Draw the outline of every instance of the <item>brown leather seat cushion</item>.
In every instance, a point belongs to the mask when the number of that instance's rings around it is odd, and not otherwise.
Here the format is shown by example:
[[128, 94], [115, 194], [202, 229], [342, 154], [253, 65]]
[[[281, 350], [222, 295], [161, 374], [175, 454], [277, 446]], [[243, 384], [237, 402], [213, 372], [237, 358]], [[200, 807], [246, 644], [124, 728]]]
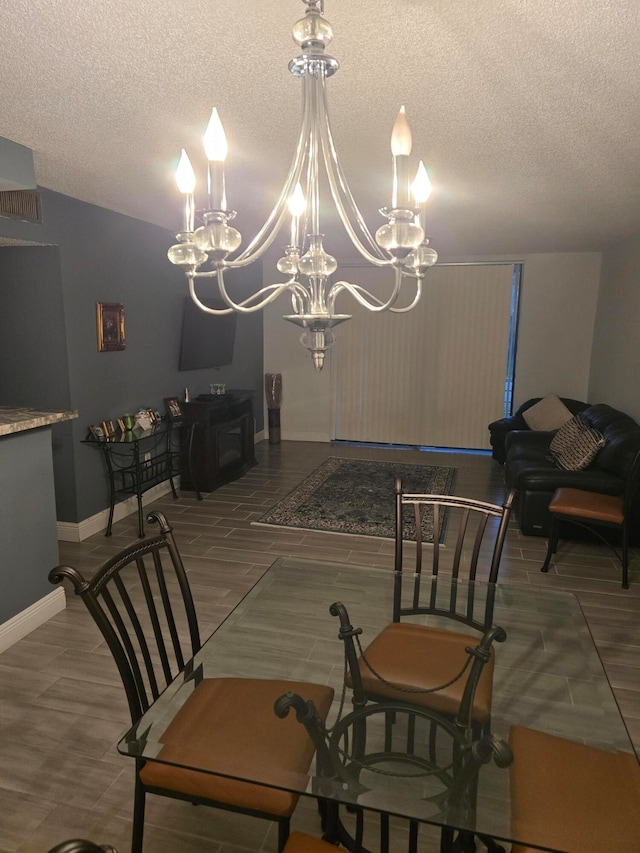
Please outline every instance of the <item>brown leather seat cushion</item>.
[[335, 853], [339, 850], [336, 846], [329, 843], [300, 832], [294, 831], [290, 835], [284, 849], [283, 853]]
[[[510, 769], [512, 835], [532, 844], [575, 853], [629, 853], [640, 848], [640, 766], [635, 756], [627, 753], [613, 753], [515, 725], [511, 730], [509, 741], [515, 757]], [[533, 848], [515, 843], [512, 853], [533, 853]]]
[[[387, 681], [402, 688], [425, 690], [446, 683], [460, 671], [470, 656], [464, 651], [467, 646], [474, 647], [480, 642], [477, 636], [404, 622], [387, 625], [364, 651], [364, 656], [375, 671]], [[451, 686], [434, 693], [405, 692], [383, 683], [373, 675], [364, 661], [360, 660], [359, 664], [364, 690], [368, 695], [402, 701], [454, 716], [458, 711], [470, 669]], [[476, 693], [472, 717], [475, 722], [483, 724], [490, 719], [494, 660], [493, 649], [490, 660], [483, 669]]]
[[[248, 776], [254, 780], [300, 791], [306, 788], [308, 770], [315, 750], [307, 731], [292, 712], [283, 720], [276, 716], [273, 707], [276, 699], [289, 691], [297, 693], [304, 699], [313, 701], [321, 717], [326, 719], [334, 694], [333, 688], [302, 682], [233, 678], [203, 679], [195, 689], [168, 727], [161, 740], [164, 745], [157, 756], [164, 760], [238, 777]], [[144, 785], [177, 791], [192, 796], [282, 817], [292, 814], [298, 799], [298, 794], [152, 761], [146, 763], [139, 774]]]
[[579, 517], [612, 524], [622, 525], [624, 520], [622, 497], [603, 494], [570, 488], [559, 488], [555, 492], [549, 506], [549, 511], [553, 513]]

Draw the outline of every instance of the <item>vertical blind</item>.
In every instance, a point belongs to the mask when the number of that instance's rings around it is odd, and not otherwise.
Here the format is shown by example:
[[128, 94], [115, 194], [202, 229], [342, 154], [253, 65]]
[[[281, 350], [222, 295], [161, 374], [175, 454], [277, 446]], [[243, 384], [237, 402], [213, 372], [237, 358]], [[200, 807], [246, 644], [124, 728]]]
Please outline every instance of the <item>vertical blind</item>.
[[[335, 438], [344, 440], [467, 448], [488, 448], [487, 424], [502, 413], [508, 355], [513, 264], [437, 266], [429, 270], [423, 284], [423, 296], [417, 307], [407, 314], [375, 314], [355, 306], [352, 320], [340, 328], [331, 369], [335, 398]], [[393, 274], [390, 270], [353, 267], [345, 277], [381, 295], [389, 291]]]

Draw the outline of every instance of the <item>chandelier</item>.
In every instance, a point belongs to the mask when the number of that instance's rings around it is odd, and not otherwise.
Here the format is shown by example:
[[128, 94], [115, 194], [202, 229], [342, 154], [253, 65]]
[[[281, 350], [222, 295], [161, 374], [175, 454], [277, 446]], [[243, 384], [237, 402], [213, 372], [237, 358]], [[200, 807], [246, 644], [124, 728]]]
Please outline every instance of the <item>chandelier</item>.
[[[289, 71], [302, 81], [302, 123], [292, 164], [278, 199], [265, 222], [246, 249], [231, 257], [241, 247], [241, 233], [229, 224], [237, 214], [227, 207], [224, 166], [228, 143], [217, 111], [214, 107], [203, 141], [208, 164], [208, 207], [200, 213], [203, 224], [195, 229], [195, 173], [184, 149], [175, 175], [178, 187], [185, 197], [183, 230], [175, 236], [179, 242], [168, 250], [169, 261], [184, 268], [191, 298], [201, 310], [211, 314], [247, 313], [258, 311], [287, 291], [290, 295], [293, 312], [282, 317], [304, 329], [300, 341], [310, 351], [316, 370], [321, 371], [327, 350], [335, 340], [333, 329], [352, 315], [336, 312], [336, 298], [344, 291], [368, 311], [404, 313], [415, 307], [421, 296], [423, 277], [438, 258], [424, 232], [425, 206], [431, 189], [427, 172], [421, 160], [412, 185], [408, 166], [413, 139], [403, 106], [400, 110], [392, 131], [393, 186], [391, 206], [379, 210], [386, 221], [372, 236], [355, 202], [338, 159], [328, 115], [326, 80], [338, 71], [338, 61], [325, 52], [333, 37], [332, 27], [324, 17], [324, 0], [301, 0], [307, 6], [304, 16], [293, 26], [293, 39], [303, 52], [289, 63]], [[320, 194], [321, 164], [340, 220], [359, 254], [376, 267], [391, 267], [388, 298], [382, 299], [357, 284], [331, 279], [337, 268], [336, 259], [324, 250], [321, 223]], [[242, 301], [233, 301], [225, 282], [226, 271], [246, 266], [258, 260], [269, 248], [285, 225], [290, 226], [289, 241], [276, 267], [286, 281], [265, 286]], [[196, 295], [196, 280], [216, 277], [220, 295], [227, 308], [208, 308]], [[411, 280], [409, 304], [397, 305], [405, 279]]]

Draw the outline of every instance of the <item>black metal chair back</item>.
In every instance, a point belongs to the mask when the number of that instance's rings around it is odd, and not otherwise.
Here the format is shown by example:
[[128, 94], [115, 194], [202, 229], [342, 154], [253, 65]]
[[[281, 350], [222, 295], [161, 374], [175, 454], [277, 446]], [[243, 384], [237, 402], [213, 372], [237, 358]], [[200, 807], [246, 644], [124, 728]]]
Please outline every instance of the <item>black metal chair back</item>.
[[[339, 638], [345, 642], [345, 684], [351, 686], [354, 711], [348, 721], [353, 728], [353, 744], [357, 760], [362, 757], [368, 717], [380, 715], [384, 719], [385, 743], [384, 754], [388, 753], [399, 713], [407, 718], [410, 741], [406, 754], [414, 756], [416, 722], [421, 719], [430, 726], [426, 763], [433, 762], [435, 731], [456, 732], [453, 741], [459, 755], [471, 743], [488, 745], [487, 760], [496, 742], [490, 729], [493, 670], [493, 643], [506, 640], [506, 631], [492, 623], [497, 578], [515, 491], [509, 492], [502, 506], [465, 498], [443, 495], [403, 494], [400, 478], [396, 480], [396, 540], [393, 597], [393, 622], [381, 630], [363, 651], [360, 641], [362, 629], [354, 628], [344, 605], [335, 601], [329, 612], [340, 619]], [[472, 830], [477, 765], [463, 765], [466, 771], [447, 780], [447, 806], [461, 809], [462, 849], [475, 849]], [[404, 565], [406, 528], [415, 536], [412, 572]], [[450, 621], [471, 627], [481, 635], [477, 639], [468, 631], [451, 630]], [[443, 833], [442, 849], [453, 849], [451, 833]], [[433, 530], [433, 544], [425, 542], [425, 532]], [[446, 521], [446, 546], [439, 541]], [[417, 835], [409, 849], [417, 851]]]
[[[278, 823], [278, 852], [283, 850], [289, 834], [291, 815], [296, 807], [298, 796], [282, 786], [240, 781], [256, 760], [259, 768], [271, 766], [284, 780], [307, 771], [314, 754], [306, 732], [295, 726], [283, 735], [282, 723], [272, 712], [272, 703], [281, 690], [295, 692], [304, 685], [324, 719], [329, 712], [335, 691], [326, 685], [279, 679], [199, 677], [201, 667], [192, 661], [201, 646], [196, 615], [186, 573], [167, 520], [160, 512], [151, 512], [147, 520], [160, 526], [158, 536], [127, 548], [101, 566], [90, 581], [74, 568], [60, 565], [48, 574], [52, 583], [70, 580], [100, 629], [117, 664], [124, 685], [134, 726], [171, 681], [194, 677], [194, 688], [178, 713], [182, 722], [176, 724], [179, 734], [165, 734], [159, 760], [145, 760], [135, 748], [136, 766], [131, 853], [142, 853], [146, 794], [175, 798], [270, 820]], [[213, 753], [231, 743], [224, 773], [206, 772], [207, 758], [201, 768], [198, 757], [208, 744]], [[257, 752], [255, 738], [245, 737], [244, 732], [259, 732], [260, 742]]]
[[[475, 827], [475, 804], [478, 775], [482, 766], [494, 762], [498, 768], [507, 768], [513, 759], [507, 744], [490, 734], [473, 741], [469, 729], [428, 709], [397, 702], [379, 703], [357, 708], [328, 729], [318, 715], [313, 703], [294, 693], [287, 693], [275, 701], [275, 713], [283, 719], [293, 710], [299, 723], [305, 726], [316, 748], [316, 771], [312, 789], [325, 804], [324, 838], [358, 853], [371, 849], [372, 835], [379, 829], [379, 841], [375, 846], [382, 851], [391, 851], [389, 814], [381, 814], [378, 828], [373, 817], [358, 805], [362, 794], [365, 800], [370, 793], [371, 780], [377, 778], [380, 789], [390, 791], [401, 785], [407, 803], [413, 800], [422, 807], [427, 803], [431, 804], [434, 823], [444, 823], [441, 850], [466, 849], [453, 847], [453, 825], [468, 833]], [[418, 821], [409, 818], [409, 853], [418, 853]], [[350, 833], [340, 818], [340, 803], [356, 814], [354, 830]], [[394, 725], [388, 726], [390, 715]]]
[[[396, 504], [395, 578], [393, 605], [393, 622], [399, 622], [404, 616], [429, 615], [445, 617], [468, 625], [480, 632], [489, 629], [493, 618], [493, 587], [488, 587], [486, 602], [478, 609], [473, 587], [476, 579], [492, 585], [496, 583], [515, 492], [510, 491], [501, 505], [456, 496], [404, 493], [400, 477], [395, 482]], [[407, 564], [405, 538], [408, 527], [415, 533], [411, 570]], [[448, 588], [445, 597], [439, 594], [440, 578]], [[433, 529], [432, 541], [425, 541], [425, 529]], [[482, 569], [479, 577], [479, 566], [487, 567], [486, 574]]]
[[195, 609], [185, 570], [170, 527], [162, 512], [153, 511], [146, 520], [159, 526], [160, 534], [142, 543], [133, 545], [105, 563], [89, 581], [77, 570], [68, 566], [58, 566], [49, 572], [49, 580], [55, 584], [66, 578], [72, 583], [75, 593], [81, 597], [99, 628], [116, 662], [125, 690], [133, 724], [137, 721], [200, 648], [200, 637]]

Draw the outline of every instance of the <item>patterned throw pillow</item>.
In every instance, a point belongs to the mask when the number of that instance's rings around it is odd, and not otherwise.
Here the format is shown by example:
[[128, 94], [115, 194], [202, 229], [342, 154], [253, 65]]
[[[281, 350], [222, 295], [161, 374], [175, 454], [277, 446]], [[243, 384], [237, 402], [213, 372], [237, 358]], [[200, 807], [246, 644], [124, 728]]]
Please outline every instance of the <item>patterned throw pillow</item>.
[[600, 432], [592, 428], [582, 414], [578, 414], [560, 428], [550, 443], [550, 458], [560, 468], [567, 470], [581, 470], [587, 467], [594, 459], [600, 449], [605, 446], [606, 440]]

